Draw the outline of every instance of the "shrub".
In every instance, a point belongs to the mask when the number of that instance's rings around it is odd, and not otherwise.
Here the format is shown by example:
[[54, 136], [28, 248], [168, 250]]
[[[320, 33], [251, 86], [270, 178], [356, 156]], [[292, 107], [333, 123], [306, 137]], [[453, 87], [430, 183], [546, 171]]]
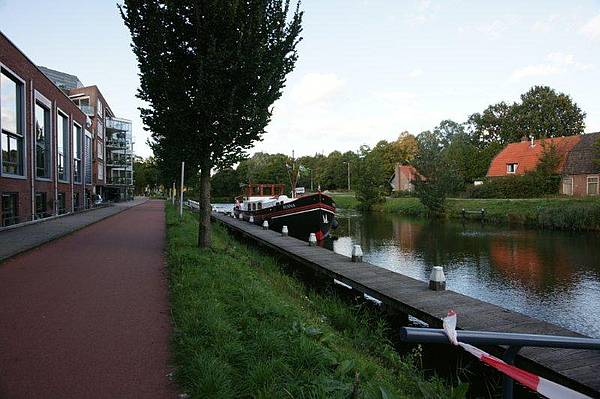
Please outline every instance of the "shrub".
[[534, 198], [558, 194], [559, 185], [561, 180], [560, 176], [554, 175], [549, 175], [533, 172], [522, 175], [501, 177], [489, 178], [481, 185], [468, 187], [466, 191], [466, 198]]

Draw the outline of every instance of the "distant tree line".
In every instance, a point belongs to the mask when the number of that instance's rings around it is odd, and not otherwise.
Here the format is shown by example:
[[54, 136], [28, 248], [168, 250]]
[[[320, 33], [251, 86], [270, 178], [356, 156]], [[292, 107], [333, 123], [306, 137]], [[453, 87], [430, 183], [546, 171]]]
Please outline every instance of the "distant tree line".
[[[389, 180], [393, 174], [396, 163], [414, 165], [423, 179], [415, 182], [416, 193], [433, 214], [444, 213], [445, 198], [450, 195], [458, 195], [471, 189], [474, 181], [485, 177], [491, 161], [505, 145], [524, 139], [565, 136], [583, 133], [585, 114], [569, 96], [545, 86], [535, 86], [521, 96], [520, 101], [510, 104], [502, 102], [488, 106], [483, 112], [473, 114], [463, 123], [443, 119], [434, 129], [422, 132], [416, 136], [408, 132], [401, 133], [397, 139], [390, 142], [382, 140], [373, 147], [363, 146], [356, 151], [341, 152], [335, 151], [325, 155], [304, 156], [296, 160], [301, 166], [298, 186], [326, 190], [344, 190], [348, 188], [348, 162], [350, 166], [350, 186], [366, 210], [382, 200], [391, 192]], [[290, 184], [286, 165], [290, 160], [287, 154], [275, 154], [257, 153], [250, 158], [240, 161], [237, 167], [218, 170], [212, 177], [212, 195], [216, 197], [233, 197], [240, 194], [240, 185], [251, 182]], [[529, 178], [546, 179], [535, 183], [544, 186], [547, 192], [557, 179], [547, 179], [551, 174], [546, 167], [545, 172]], [[501, 190], [510, 191], [507, 187], [513, 180], [503, 183]]]

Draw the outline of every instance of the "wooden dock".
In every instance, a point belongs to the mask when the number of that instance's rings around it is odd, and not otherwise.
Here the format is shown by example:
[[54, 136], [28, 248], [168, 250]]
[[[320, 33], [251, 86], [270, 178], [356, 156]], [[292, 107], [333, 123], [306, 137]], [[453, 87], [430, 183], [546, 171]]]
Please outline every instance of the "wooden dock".
[[[279, 233], [221, 214], [213, 213], [212, 218], [232, 231], [241, 235], [286, 257], [350, 286], [356, 290], [375, 298], [393, 308], [422, 320], [435, 328], [441, 328], [443, 318], [451, 308], [458, 313], [458, 328], [468, 330], [507, 332], [570, 336], [583, 336], [570, 330], [491, 304], [449, 290], [443, 291], [433, 291], [428, 288], [428, 284], [401, 274], [367, 263], [352, 263], [350, 258], [320, 247], [311, 247], [306, 242], [290, 237], [283, 237]], [[600, 397], [600, 351], [538, 348], [523, 348], [519, 353], [516, 364], [530, 371], [540, 374], [549, 379], [595, 397]], [[500, 353], [502, 349], [498, 347], [496, 352]]]

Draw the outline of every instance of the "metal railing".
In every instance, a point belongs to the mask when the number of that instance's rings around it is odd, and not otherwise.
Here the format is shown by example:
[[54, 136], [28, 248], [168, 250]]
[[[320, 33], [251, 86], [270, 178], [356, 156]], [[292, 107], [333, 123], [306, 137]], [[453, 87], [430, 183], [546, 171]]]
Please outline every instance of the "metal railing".
[[[508, 346], [501, 358], [505, 362], [512, 365], [520, 349], [524, 347], [541, 347], [571, 349], [600, 350], [600, 339], [591, 338], [515, 333], [491, 332], [460, 330], [456, 330], [458, 341], [474, 345], [491, 345], [496, 346], [501, 345]], [[443, 329], [404, 327], [400, 331], [400, 337], [403, 342], [420, 343], [451, 344]], [[503, 376], [503, 398], [508, 399], [513, 399], [513, 380], [507, 376]]]

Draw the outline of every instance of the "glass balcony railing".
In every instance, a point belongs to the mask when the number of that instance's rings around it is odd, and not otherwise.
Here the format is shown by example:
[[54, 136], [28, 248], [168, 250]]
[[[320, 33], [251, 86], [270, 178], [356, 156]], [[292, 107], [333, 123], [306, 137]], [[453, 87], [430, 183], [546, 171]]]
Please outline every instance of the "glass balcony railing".
[[95, 109], [93, 106], [87, 105], [79, 105], [79, 107], [83, 113], [84, 113], [89, 116], [94, 116], [95, 114]]
[[113, 118], [108, 118], [106, 121], [106, 128], [108, 129], [127, 132], [132, 130], [131, 129], [131, 122], [117, 119]]
[[131, 158], [115, 158], [111, 159], [107, 159], [107, 166], [129, 166], [133, 163], [132, 162]]
[[106, 147], [109, 148], [125, 149], [129, 149], [131, 144], [126, 141], [128, 140], [117, 140], [111, 139], [106, 141]]
[[107, 183], [109, 185], [133, 185], [133, 178], [119, 177], [112, 177], [108, 178]]

